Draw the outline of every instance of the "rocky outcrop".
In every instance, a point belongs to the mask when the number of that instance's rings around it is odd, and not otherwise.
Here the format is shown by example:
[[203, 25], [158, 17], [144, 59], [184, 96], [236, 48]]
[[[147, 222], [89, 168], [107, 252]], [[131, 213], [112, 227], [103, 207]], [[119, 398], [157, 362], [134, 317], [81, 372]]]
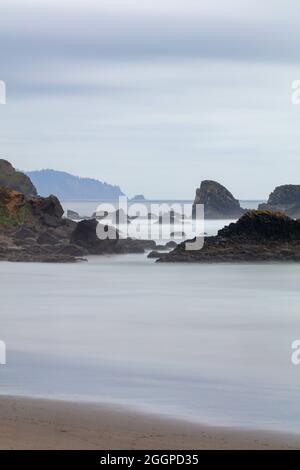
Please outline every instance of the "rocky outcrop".
[[177, 243], [175, 241], [171, 240], [172, 241], [167, 242], [165, 246], [169, 249], [173, 249], [177, 247]]
[[209, 180], [206, 180], [201, 182], [200, 188], [196, 189], [196, 194], [193, 206], [193, 214], [195, 217], [195, 209], [197, 204], [204, 204], [204, 215], [206, 219], [237, 219], [246, 211], [240, 207], [240, 204], [226, 188], [217, 182]]
[[21, 193], [26, 196], [33, 195], [38, 195], [35, 187], [28, 176], [23, 173], [16, 170], [14, 168], [7, 160], [0, 159], [0, 185], [8, 187]]
[[0, 260], [21, 261], [51, 261], [58, 262], [75, 261], [74, 257], [60, 252], [61, 248], [70, 244], [70, 238], [71, 234], [74, 229], [74, 222], [62, 218], [63, 210], [58, 199], [54, 196], [44, 198], [37, 196], [26, 196], [19, 192], [4, 186], [0, 186]]
[[59, 201], [55, 196], [51, 196], [44, 198], [37, 196], [33, 196], [27, 197], [21, 193], [5, 186], [0, 186], [0, 225], [5, 226], [18, 226], [26, 224], [35, 225], [35, 226], [42, 225], [53, 227], [59, 227], [62, 223], [63, 210]]
[[[63, 209], [58, 199], [54, 195], [46, 198], [35, 196], [27, 197], [21, 193], [4, 186], [0, 186], [0, 260], [21, 261], [72, 262], [78, 258], [91, 254], [142, 253], [146, 250], [153, 250], [156, 246], [155, 242], [145, 240], [119, 239], [117, 229], [105, 225], [105, 232], [109, 232], [110, 238], [101, 240], [97, 235], [98, 221], [94, 219], [84, 220], [78, 223], [63, 217]], [[114, 240], [112, 235], [116, 235]]]
[[[71, 236], [71, 243], [78, 246], [85, 248], [89, 254], [93, 254], [97, 255], [101, 254], [126, 253], [144, 253], [145, 250], [153, 250], [156, 246], [156, 242], [149, 240], [136, 240], [129, 238], [121, 238], [117, 229], [111, 226], [99, 224], [94, 218], [90, 220], [84, 220], [78, 223]], [[99, 228], [102, 228], [101, 232], [109, 238], [103, 239], [99, 239]]]
[[80, 216], [78, 212], [68, 209], [67, 212], [67, 216], [69, 219], [78, 220], [82, 219], [83, 217]]
[[32, 209], [34, 215], [41, 224], [51, 227], [57, 227], [61, 226], [62, 222], [62, 218], [64, 211], [57, 197], [52, 195], [45, 198], [41, 197], [37, 197], [28, 199], [29, 204], [31, 205]]
[[300, 185], [285, 185], [276, 187], [274, 191], [270, 195], [267, 204], [260, 204], [259, 209], [262, 210], [266, 210], [281, 211], [293, 218], [300, 218]]
[[266, 211], [248, 211], [235, 223], [233, 223], [219, 231], [217, 235], [212, 237], [206, 237], [204, 241], [204, 245], [201, 250], [191, 251], [186, 250], [185, 243], [181, 243], [173, 251], [168, 254], [161, 254], [159, 261], [162, 262], [251, 262], [274, 261], [300, 261], [300, 222], [292, 219], [282, 213]]
[[72, 233], [70, 240], [72, 244], [85, 248], [89, 253], [94, 254], [99, 254], [106, 253], [114, 251], [114, 247], [116, 243], [118, 238], [118, 234], [116, 230], [108, 226], [106, 231], [111, 230], [111, 238], [104, 240], [100, 240], [97, 235], [97, 231], [98, 223], [96, 219], [91, 219], [89, 220], [84, 220], [78, 223], [76, 227]]

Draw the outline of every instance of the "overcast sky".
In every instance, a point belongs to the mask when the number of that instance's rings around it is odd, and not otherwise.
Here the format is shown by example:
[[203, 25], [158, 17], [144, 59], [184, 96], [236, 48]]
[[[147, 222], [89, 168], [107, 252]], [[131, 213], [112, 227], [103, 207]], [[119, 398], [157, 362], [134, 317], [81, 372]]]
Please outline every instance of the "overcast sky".
[[239, 198], [265, 198], [276, 185], [287, 183], [300, 183], [300, 106], [291, 105], [291, 82], [300, 78], [300, 3], [295, 0], [75, 0], [1, 0], [0, 23], [0, 78], [7, 83], [7, 104], [0, 107], [0, 156], [9, 160], [18, 168], [26, 170], [53, 168], [118, 184], [126, 194], [143, 193], [150, 198], [193, 198], [195, 189], [203, 179], [214, 179], [224, 184]]

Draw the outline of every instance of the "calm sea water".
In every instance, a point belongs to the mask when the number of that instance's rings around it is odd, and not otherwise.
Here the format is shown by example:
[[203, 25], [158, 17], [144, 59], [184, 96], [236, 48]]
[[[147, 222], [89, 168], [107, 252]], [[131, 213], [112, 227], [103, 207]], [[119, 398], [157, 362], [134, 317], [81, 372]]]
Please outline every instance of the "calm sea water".
[[7, 366], [0, 366], [1, 393], [37, 396], [123, 404], [135, 408], [186, 418], [204, 423], [300, 432], [300, 368], [291, 364], [291, 342], [300, 337], [300, 264], [207, 265], [157, 264], [143, 255], [124, 255], [109, 257], [91, 257], [89, 262], [71, 265], [0, 263], [1, 285], [0, 337], [7, 345]]

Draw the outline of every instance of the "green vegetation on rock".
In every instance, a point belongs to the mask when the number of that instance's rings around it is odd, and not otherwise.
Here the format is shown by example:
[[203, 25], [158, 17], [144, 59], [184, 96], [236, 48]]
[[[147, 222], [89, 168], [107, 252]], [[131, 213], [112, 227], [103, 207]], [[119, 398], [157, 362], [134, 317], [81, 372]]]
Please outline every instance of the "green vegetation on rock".
[[14, 168], [7, 160], [0, 159], [0, 185], [6, 186], [14, 190], [18, 191], [26, 196], [30, 196], [37, 195], [37, 192], [35, 187], [28, 176], [21, 172], [14, 169]]

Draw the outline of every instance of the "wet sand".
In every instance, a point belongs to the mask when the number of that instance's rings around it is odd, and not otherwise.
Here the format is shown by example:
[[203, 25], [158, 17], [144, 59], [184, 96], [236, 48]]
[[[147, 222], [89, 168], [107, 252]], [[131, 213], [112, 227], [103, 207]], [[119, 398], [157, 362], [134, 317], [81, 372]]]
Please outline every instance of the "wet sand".
[[300, 449], [300, 436], [285, 434], [256, 431], [249, 431], [227, 428], [218, 428], [194, 424], [170, 418], [153, 415], [132, 412], [120, 407], [111, 406], [15, 397], [1, 396], [0, 401], [0, 449], [101, 449], [105, 450], [122, 449], [241, 449]]

